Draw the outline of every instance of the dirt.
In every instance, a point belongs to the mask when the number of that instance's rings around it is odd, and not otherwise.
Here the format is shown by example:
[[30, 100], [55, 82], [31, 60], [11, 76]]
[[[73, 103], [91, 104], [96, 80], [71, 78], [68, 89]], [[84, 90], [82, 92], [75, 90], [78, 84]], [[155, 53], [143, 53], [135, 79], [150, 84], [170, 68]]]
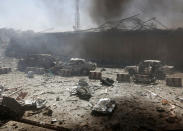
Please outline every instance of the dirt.
[[[28, 92], [28, 94], [23, 100], [38, 98], [45, 99], [47, 102], [46, 106], [50, 106], [50, 109], [53, 111], [52, 116], [46, 115], [45, 116], [43, 112], [30, 116], [30, 111], [25, 113], [24, 118], [40, 122], [47, 123], [51, 124], [52, 118], [57, 120], [52, 124], [78, 130], [90, 131], [91, 130], [100, 130], [104, 131], [109, 130], [119, 130], [130, 131], [135, 130], [139, 131], [144, 130], [160, 130], [183, 129], [183, 122], [181, 119], [183, 115], [183, 104], [176, 98], [183, 97], [183, 88], [170, 87], [166, 86], [165, 81], [157, 81], [157, 84], [151, 85], [146, 85], [131, 83], [117, 83], [116, 78], [117, 74], [124, 71], [123, 69], [111, 68], [106, 68], [106, 71], [103, 72], [103, 76], [111, 78], [116, 82], [111, 86], [102, 86], [99, 80], [89, 80], [88, 77], [64, 77], [56, 76], [51, 74], [39, 75], [35, 75], [34, 78], [27, 78], [26, 73], [20, 72], [16, 69], [17, 59], [8, 58], [1, 55], [1, 66], [7, 66], [12, 68], [12, 73], [0, 75], [0, 85], [1, 85], [8, 89], [14, 88], [23, 89], [22, 92]], [[117, 104], [117, 107], [113, 114], [109, 116], [92, 116], [91, 113], [92, 106], [96, 104], [100, 98], [110, 98], [115, 100]], [[92, 92], [92, 96], [89, 101], [82, 100], [75, 96], [70, 96], [70, 91], [76, 86], [80, 78], [85, 78], [91, 88]], [[49, 131], [48, 129], [40, 128], [35, 126], [19, 123], [13, 121], [9, 121], [0, 127], [0, 130], [4, 131], [8, 131], [12, 130], [17, 131]], [[177, 73], [176, 75], [183, 77], [183, 73]], [[163, 100], [169, 100], [166, 104], [161, 102]], [[18, 96], [16, 94], [12, 97], [16, 98]], [[101, 67], [96, 69], [100, 71]]]

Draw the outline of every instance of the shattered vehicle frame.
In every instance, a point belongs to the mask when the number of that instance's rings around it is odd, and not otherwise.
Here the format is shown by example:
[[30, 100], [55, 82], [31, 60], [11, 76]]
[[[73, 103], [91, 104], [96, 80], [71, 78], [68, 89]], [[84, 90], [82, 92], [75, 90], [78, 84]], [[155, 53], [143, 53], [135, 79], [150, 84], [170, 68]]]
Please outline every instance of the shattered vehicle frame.
[[56, 59], [51, 55], [49, 54], [32, 54], [34, 55], [30, 55], [26, 57], [25, 58], [20, 60], [18, 64], [18, 69], [22, 71], [25, 71], [27, 67], [36, 67], [41, 68], [48, 69], [54, 66], [55, 66]]
[[[86, 59], [75, 58], [71, 58], [69, 62], [63, 65], [63, 69], [60, 71], [60, 75], [64, 76], [77, 75], [81, 75], [85, 76], [90, 74], [88, 73], [92, 70], [95, 70], [97, 66], [96, 67], [96, 63], [93, 63], [89, 61], [84, 60]], [[68, 72], [70, 74], [67, 74]], [[67, 73], [65, 73], [66, 71]]]
[[126, 71], [132, 76], [136, 74], [151, 75], [157, 78], [158, 79], [165, 79], [166, 75], [167, 74], [172, 72], [170, 71], [172, 71], [174, 67], [172, 66], [168, 66], [162, 63], [161, 61], [157, 60], [145, 60], [141, 62], [136, 66], [129, 66], [125, 67], [125, 71]]

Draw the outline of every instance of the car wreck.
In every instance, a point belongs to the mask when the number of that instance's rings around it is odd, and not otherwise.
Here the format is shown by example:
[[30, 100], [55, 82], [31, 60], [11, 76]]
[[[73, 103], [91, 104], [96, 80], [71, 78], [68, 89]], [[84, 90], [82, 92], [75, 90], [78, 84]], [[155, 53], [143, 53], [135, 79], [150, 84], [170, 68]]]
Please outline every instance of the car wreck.
[[69, 61], [64, 64], [63, 65], [62, 69], [60, 71], [60, 75], [65, 76], [67, 76], [72, 75], [70, 76], [77, 75], [82, 75], [84, 76], [89, 75], [89, 72], [96, 69], [97, 66], [96, 63], [93, 63], [89, 61], [87, 62], [86, 60], [78, 58], [71, 58]]
[[129, 66], [125, 67], [125, 71], [126, 71], [132, 76], [133, 76], [135, 82], [146, 83], [152, 83], [156, 81], [158, 79], [165, 79], [167, 74], [171, 74], [169, 73], [173, 72], [173, 68], [175, 67], [172, 66], [164, 65], [161, 61], [157, 60], [145, 60], [141, 62], [136, 66]]

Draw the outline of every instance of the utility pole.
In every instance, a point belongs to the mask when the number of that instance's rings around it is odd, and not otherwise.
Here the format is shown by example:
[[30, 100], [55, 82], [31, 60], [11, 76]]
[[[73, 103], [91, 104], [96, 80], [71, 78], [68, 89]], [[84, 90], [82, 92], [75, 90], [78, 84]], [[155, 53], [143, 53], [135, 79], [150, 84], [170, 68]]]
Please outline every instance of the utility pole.
[[77, 31], [80, 29], [80, 8], [79, 3], [80, 5], [80, 0], [75, 0], [76, 4], [75, 15], [75, 23], [74, 30]]

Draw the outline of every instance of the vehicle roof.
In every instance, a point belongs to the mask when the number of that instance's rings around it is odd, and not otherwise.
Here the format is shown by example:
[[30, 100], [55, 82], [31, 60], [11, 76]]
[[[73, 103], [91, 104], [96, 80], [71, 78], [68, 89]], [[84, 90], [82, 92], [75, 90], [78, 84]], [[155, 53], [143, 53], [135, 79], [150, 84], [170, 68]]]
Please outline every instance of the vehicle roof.
[[144, 62], [149, 62], [156, 63], [160, 63], [162, 61], [156, 60], [144, 60]]
[[71, 58], [70, 61], [86, 61], [84, 59], [78, 58]]

